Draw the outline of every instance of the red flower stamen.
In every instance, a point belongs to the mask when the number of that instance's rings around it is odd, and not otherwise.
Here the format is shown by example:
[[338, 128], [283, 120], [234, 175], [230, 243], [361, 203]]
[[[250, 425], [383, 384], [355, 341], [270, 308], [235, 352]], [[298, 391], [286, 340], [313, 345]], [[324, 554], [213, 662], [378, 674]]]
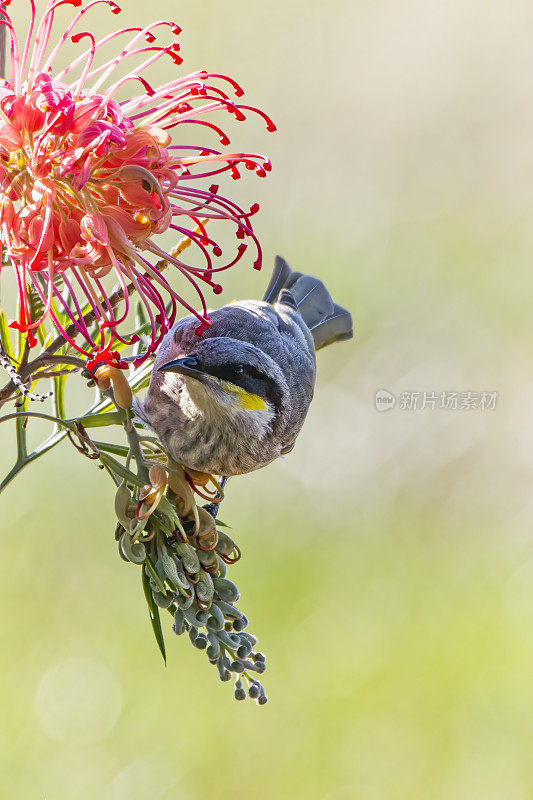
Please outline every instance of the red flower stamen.
[[[163, 29], [176, 37], [182, 30], [174, 23], [163, 19], [145, 27], [128, 27], [97, 40], [89, 30], [75, 30], [93, 7], [104, 4], [115, 15], [121, 10], [113, 0], [48, 0], [42, 18], [37, 20], [34, 0], [29, 0], [30, 18], [21, 58], [19, 42], [4, 2], [0, 12], [0, 25], [8, 31], [12, 66], [9, 80], [0, 80], [0, 243], [17, 276], [19, 315], [10, 325], [24, 333], [32, 347], [37, 343], [33, 331], [48, 320], [74, 349], [85, 356], [92, 368], [102, 362], [121, 366], [120, 356], [112, 349], [114, 342], [133, 344], [139, 337], [119, 331], [127, 322], [130, 310], [129, 293], [136, 290], [144, 306], [152, 329], [148, 352], [153, 351], [175, 320], [178, 304], [198, 317], [198, 336], [210, 323], [201, 284], [217, 294], [223, 289], [212, 277], [238, 263], [248, 248], [244, 240], [252, 239], [257, 250], [254, 268], [261, 267], [261, 250], [249, 219], [259, 208], [254, 203], [248, 212], [218, 194], [218, 185], [199, 190], [194, 184], [225, 172], [239, 178], [239, 164], [261, 177], [271, 170], [270, 161], [260, 154], [228, 153], [200, 145], [173, 144], [170, 132], [179, 130], [179, 125], [195, 124], [214, 131], [226, 147], [230, 140], [220, 127], [202, 117], [216, 111], [226, 111], [242, 122], [249, 111], [260, 115], [272, 131], [276, 127], [263, 111], [230, 100], [226, 90], [240, 98], [244, 94], [240, 85], [227, 75], [202, 70], [154, 87], [141, 73], [166, 55], [180, 64], [179, 43], [157, 44], [157, 34]], [[156, 243], [156, 235], [171, 229], [183, 235], [203, 261], [203, 266], [167, 252]], [[236, 251], [224, 259], [222, 246], [206, 232], [203, 221], [225, 220], [235, 227]], [[159, 263], [169, 264], [190, 283], [200, 299], [201, 312], [188, 303], [160, 271]], [[56, 9], [65, 4], [78, 9], [47, 57]], [[128, 36], [118, 55], [97, 67], [93, 62], [101, 47], [120, 36]], [[58, 55], [70, 43], [82, 49], [54, 79], [51, 72]], [[120, 104], [113, 98], [120, 87], [134, 80], [142, 91]], [[44, 306], [38, 319], [32, 318], [29, 286]], [[132, 64], [141, 62], [117, 78], [114, 71], [126, 62]], [[224, 262], [214, 267], [212, 256]], [[90, 312], [91, 324], [84, 322]]]

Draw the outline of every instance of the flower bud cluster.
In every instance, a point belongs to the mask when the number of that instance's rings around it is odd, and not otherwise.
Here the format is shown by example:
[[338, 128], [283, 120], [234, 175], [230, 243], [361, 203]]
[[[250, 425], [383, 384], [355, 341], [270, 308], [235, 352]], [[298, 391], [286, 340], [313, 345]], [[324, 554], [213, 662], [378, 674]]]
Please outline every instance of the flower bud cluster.
[[165, 609], [173, 615], [173, 631], [178, 636], [187, 633], [194, 648], [205, 651], [209, 662], [215, 666], [221, 681], [235, 680], [234, 697], [242, 701], [247, 695], [262, 706], [268, 700], [258, 676], [266, 670], [265, 656], [255, 649], [257, 638], [247, 631], [248, 619], [236, 605], [240, 595], [237, 586], [227, 576], [227, 567], [240, 559], [241, 551], [232, 538], [219, 528], [223, 525], [209, 512], [219, 507], [217, 503], [199, 507], [195, 501], [195, 493], [208, 497], [206, 486], [210, 480], [220, 489], [212, 476], [185, 470], [174, 463], [168, 470], [158, 465], [150, 469], [151, 484], [140, 488], [138, 502], [124, 485], [119, 488], [115, 505], [119, 522], [117, 529], [120, 555], [124, 560], [143, 565], [155, 611]]

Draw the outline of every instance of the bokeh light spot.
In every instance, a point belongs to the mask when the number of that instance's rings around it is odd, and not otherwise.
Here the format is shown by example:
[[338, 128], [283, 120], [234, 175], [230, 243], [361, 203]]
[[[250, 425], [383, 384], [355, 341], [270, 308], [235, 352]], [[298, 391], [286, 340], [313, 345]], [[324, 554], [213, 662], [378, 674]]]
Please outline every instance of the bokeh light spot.
[[[161, 800], [171, 796], [173, 800], [186, 800], [185, 795], [181, 792], [175, 795], [174, 791], [176, 784], [176, 772], [163, 764], [153, 760], [143, 759], [132, 762], [116, 775], [106, 788], [103, 800], [144, 800], [148, 797], [156, 797]], [[166, 794], [172, 791], [172, 795]]]
[[40, 723], [47, 735], [56, 740], [72, 743], [87, 743], [102, 740], [112, 731], [118, 719], [122, 706], [122, 690], [118, 679], [104, 662], [86, 658], [68, 658], [57, 663], [43, 674], [38, 686], [35, 697], [35, 710]]

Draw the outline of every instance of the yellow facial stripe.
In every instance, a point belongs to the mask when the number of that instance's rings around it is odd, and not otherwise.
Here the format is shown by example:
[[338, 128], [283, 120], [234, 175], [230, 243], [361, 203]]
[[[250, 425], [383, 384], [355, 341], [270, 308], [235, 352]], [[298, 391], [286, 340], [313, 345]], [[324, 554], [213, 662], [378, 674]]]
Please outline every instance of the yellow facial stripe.
[[222, 380], [221, 383], [225, 389], [238, 396], [240, 407], [246, 410], [254, 411], [266, 409], [266, 403], [260, 396], [250, 393], [234, 384]]

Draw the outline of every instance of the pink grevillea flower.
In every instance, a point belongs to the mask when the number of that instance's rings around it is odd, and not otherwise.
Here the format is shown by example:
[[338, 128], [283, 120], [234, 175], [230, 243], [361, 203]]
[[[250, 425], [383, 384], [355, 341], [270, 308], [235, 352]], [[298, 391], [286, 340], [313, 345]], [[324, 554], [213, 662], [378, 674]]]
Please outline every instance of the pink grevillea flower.
[[[179, 137], [192, 123], [217, 134], [225, 147], [230, 141], [219, 127], [204, 117], [214, 111], [224, 111], [243, 121], [247, 110], [262, 116], [271, 132], [276, 127], [263, 112], [234, 100], [244, 94], [238, 83], [221, 74], [198, 71], [154, 88], [140, 73], [164, 56], [181, 63], [175, 38], [181, 30], [168, 20], [124, 29], [98, 40], [84, 28], [88, 10], [104, 4], [116, 15], [121, 9], [111, 0], [48, 0], [42, 18], [37, 20], [34, 0], [29, 0], [29, 27], [25, 41], [20, 43], [3, 1], [0, 23], [6, 29], [11, 53], [10, 80], [0, 80], [0, 238], [3, 249], [3, 270], [12, 267], [17, 279], [19, 302], [18, 318], [10, 323], [34, 345], [36, 328], [48, 318], [74, 349], [88, 357], [90, 369], [100, 362], [117, 363], [116, 341], [131, 344], [138, 339], [120, 332], [129, 314], [129, 294], [133, 289], [143, 301], [152, 330], [149, 352], [154, 350], [175, 319], [178, 303], [198, 317], [198, 335], [210, 324], [201, 285], [219, 294], [222, 288], [214, 278], [240, 260], [251, 241], [256, 252], [254, 268], [261, 268], [261, 250], [250, 221], [259, 208], [255, 203], [247, 212], [221, 194], [212, 177], [227, 171], [236, 179], [242, 166], [262, 177], [271, 169], [269, 160], [258, 154], [225, 152], [201, 145], [180, 144]], [[201, 259], [196, 267], [157, 245], [157, 235], [171, 229], [178, 239], [189, 237]], [[179, 295], [157, 265], [164, 258], [197, 291], [202, 309], [198, 312]], [[223, 259], [222, 247], [207, 232], [204, 220], [226, 220], [234, 226], [237, 240], [234, 251]], [[66, 4], [79, 9], [56, 43], [51, 36], [56, 8]], [[67, 67], [54, 76], [52, 70], [56, 57], [68, 42], [78, 46]], [[121, 44], [115, 58], [95, 67], [96, 52], [115, 38]], [[28, 286], [45, 307], [37, 320], [31, 317]], [[119, 103], [114, 96], [125, 83], [140, 92]], [[157, 45], [156, 33], [167, 30], [173, 43]], [[118, 305], [109, 301], [118, 288], [121, 299]], [[84, 319], [91, 311], [91, 325]]]

